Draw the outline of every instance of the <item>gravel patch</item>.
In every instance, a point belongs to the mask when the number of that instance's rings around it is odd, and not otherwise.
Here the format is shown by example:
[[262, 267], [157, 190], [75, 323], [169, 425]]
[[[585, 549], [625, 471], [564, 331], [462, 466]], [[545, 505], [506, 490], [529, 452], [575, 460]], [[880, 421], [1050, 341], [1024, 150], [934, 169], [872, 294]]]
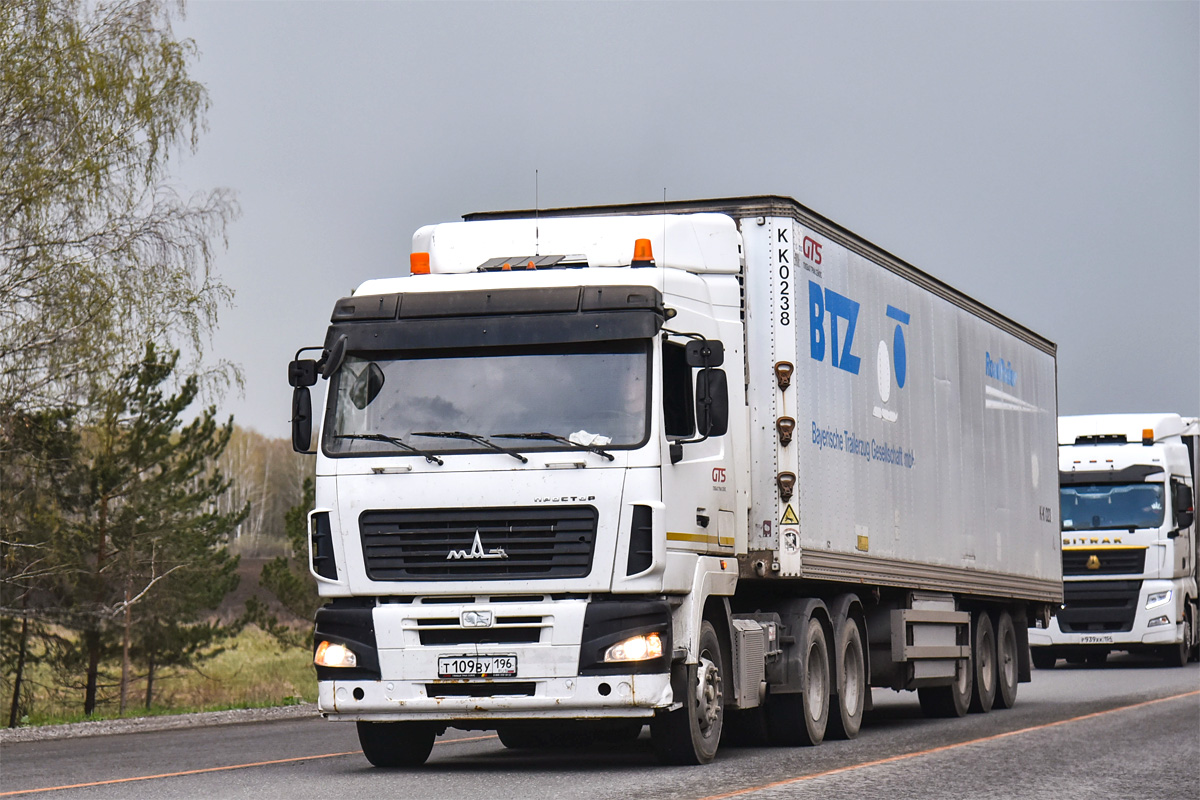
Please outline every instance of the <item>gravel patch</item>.
[[76, 723], [17, 728], [0, 729], [0, 744], [41, 741], [126, 733], [134, 733], [229, 724], [314, 717], [318, 716], [316, 704], [311, 703], [288, 706], [256, 709], [240, 709], [177, 715], [88, 721]]

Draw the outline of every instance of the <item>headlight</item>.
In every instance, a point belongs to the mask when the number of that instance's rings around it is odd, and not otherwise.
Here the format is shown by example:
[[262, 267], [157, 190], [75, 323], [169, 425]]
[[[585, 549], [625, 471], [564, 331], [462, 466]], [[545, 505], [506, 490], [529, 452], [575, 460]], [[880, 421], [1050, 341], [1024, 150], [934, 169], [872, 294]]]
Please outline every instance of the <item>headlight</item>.
[[643, 661], [658, 658], [663, 655], [663, 646], [661, 636], [657, 631], [632, 637], [609, 647], [604, 654], [604, 662], [622, 662]]
[[353, 668], [357, 666], [357, 659], [356, 654], [344, 645], [323, 640], [318, 646], [314, 656], [314, 665], [326, 667]]
[[1148, 595], [1145, 608], [1152, 609], [1166, 604], [1171, 602], [1173, 595], [1172, 590], [1168, 590], [1152, 593]]

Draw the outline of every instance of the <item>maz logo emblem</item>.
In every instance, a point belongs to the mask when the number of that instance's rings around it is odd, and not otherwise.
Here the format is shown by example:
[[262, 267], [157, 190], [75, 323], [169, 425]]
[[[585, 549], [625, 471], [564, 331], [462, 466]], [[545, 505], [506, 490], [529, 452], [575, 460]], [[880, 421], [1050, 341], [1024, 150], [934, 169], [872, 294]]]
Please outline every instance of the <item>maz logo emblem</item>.
[[479, 531], [477, 530], [470, 550], [451, 550], [447, 555], [446, 560], [470, 559], [507, 559], [508, 556], [504, 549], [497, 547], [485, 552], [481, 540]]

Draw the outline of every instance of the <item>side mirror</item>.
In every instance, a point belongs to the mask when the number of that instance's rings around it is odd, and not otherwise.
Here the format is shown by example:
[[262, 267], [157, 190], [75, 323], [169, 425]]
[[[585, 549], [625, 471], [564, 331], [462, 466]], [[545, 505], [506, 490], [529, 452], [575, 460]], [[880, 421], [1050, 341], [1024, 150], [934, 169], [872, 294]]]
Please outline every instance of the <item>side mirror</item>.
[[1194, 521], [1195, 516], [1192, 510], [1176, 512], [1176, 520], [1177, 530], [1168, 538], [1173, 538], [1178, 535], [1179, 530], [1188, 529]]
[[703, 369], [697, 374], [696, 391], [696, 415], [698, 432], [705, 437], [723, 436], [728, 430], [729, 412], [727, 377], [722, 369]]
[[312, 413], [311, 398], [309, 390], [306, 386], [298, 386], [294, 388], [292, 406], [292, 439], [293, 449], [300, 453], [311, 454], [312, 426]]
[[688, 366], [705, 368], [722, 366], [723, 362], [723, 343], [718, 340], [693, 339], [687, 342], [685, 349], [685, 356]]
[[288, 372], [289, 385], [296, 388], [314, 386], [317, 380], [317, 361], [310, 359], [296, 359], [289, 363]]
[[1173, 482], [1173, 498], [1174, 510], [1177, 512], [1185, 512], [1191, 510], [1194, 502], [1192, 488], [1180, 483]]

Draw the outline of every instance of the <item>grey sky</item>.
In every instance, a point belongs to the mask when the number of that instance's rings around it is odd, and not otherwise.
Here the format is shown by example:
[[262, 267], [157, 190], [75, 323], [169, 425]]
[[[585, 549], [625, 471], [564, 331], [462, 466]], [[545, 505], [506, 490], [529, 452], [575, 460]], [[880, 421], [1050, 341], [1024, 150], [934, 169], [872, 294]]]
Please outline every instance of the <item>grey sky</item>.
[[244, 209], [217, 268], [237, 292], [236, 307], [224, 312], [212, 352], [244, 366], [247, 390], [222, 404], [241, 425], [286, 437], [291, 403], [285, 365], [300, 346], [320, 344], [334, 301], [368, 278], [406, 274], [413, 230], [474, 211], [533, 207], [536, 168], [542, 207], [662, 200], [758, 194], [786, 194], [1058, 343], [1059, 412], [1200, 411], [1200, 3], [1075, 3], [223, 3], [193, 1], [175, 33], [195, 39], [201, 54], [194, 73], [211, 91], [210, 130], [179, 172], [187, 188], [233, 187]]

